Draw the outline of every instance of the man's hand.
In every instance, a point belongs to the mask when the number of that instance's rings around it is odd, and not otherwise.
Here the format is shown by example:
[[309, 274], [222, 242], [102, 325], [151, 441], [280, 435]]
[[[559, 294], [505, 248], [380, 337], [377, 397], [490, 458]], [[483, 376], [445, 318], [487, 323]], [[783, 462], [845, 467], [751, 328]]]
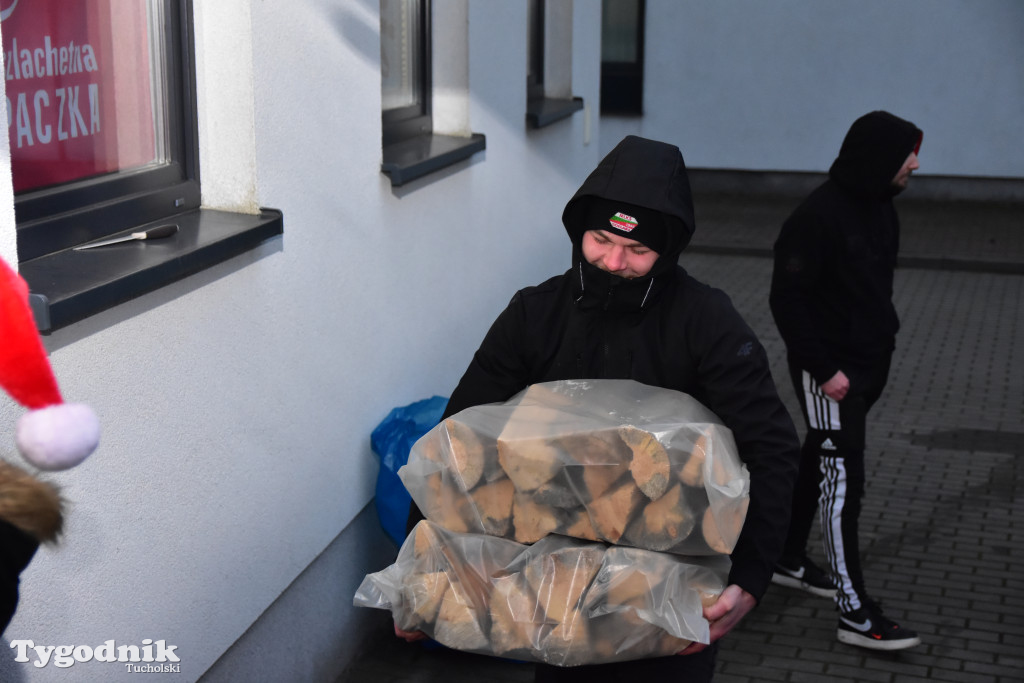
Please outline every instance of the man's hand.
[[[756, 600], [752, 595], [736, 585], [730, 585], [723, 592], [714, 605], [704, 608], [703, 615], [710, 625], [710, 642], [714, 642], [727, 634], [756, 606]], [[708, 645], [694, 642], [677, 654], [686, 655], [695, 653], [705, 649]]]
[[396, 636], [405, 640], [410, 643], [422, 640], [428, 637], [421, 631], [405, 631], [401, 629], [395, 623], [394, 630]]
[[845, 396], [849, 389], [850, 383], [846, 375], [840, 370], [830, 379], [821, 386], [822, 391], [830, 398], [837, 402], [841, 401]]

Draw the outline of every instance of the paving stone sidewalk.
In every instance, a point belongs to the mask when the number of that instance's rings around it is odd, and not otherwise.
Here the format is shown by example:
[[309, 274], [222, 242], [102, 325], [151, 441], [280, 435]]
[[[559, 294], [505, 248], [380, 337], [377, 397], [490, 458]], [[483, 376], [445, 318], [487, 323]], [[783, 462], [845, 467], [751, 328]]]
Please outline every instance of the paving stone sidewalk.
[[[867, 651], [836, 642], [836, 614], [831, 601], [773, 585], [760, 606], [722, 642], [716, 677], [718, 683], [751, 683], [763, 681], [816, 682], [1024, 681], [1024, 375], [1024, 207], [911, 206], [899, 207], [904, 229], [903, 267], [897, 274], [896, 301], [903, 322], [888, 388], [872, 412], [868, 437], [868, 485], [861, 521], [861, 544], [868, 587], [889, 616], [920, 632], [923, 645], [897, 654]], [[802, 433], [799, 411], [785, 373], [784, 350], [767, 308], [771, 240], [793, 203], [739, 203], [698, 198], [698, 238], [681, 261], [694, 276], [726, 291], [767, 348], [780, 392]], [[430, 682], [461, 683], [532, 681], [531, 666], [407, 644], [392, 637], [389, 615], [381, 612], [354, 662], [338, 683]], [[812, 555], [821, 560], [816, 537], [812, 539]]]

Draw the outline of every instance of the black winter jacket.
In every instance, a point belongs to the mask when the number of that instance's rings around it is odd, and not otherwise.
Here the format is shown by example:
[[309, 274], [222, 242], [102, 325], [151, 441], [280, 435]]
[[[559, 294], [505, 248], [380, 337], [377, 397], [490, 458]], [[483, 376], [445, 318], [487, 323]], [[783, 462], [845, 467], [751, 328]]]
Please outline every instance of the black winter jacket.
[[894, 274], [899, 246], [899, 221], [891, 198], [898, 192], [890, 183], [910, 153], [919, 147], [922, 135], [915, 125], [885, 112], [869, 112], [853, 124], [829, 173], [829, 178], [803, 201], [785, 222], [774, 246], [775, 262], [770, 294], [770, 307], [792, 364], [809, 372], [822, 385], [843, 368], [873, 366], [892, 353], [899, 322], [892, 300]]
[[[563, 223], [574, 245], [573, 267], [566, 273], [517, 292], [493, 324], [450, 399], [445, 417], [472, 406], [506, 400], [532, 383], [566, 379], [627, 379], [688, 393], [712, 410], [731, 430], [751, 477], [750, 504], [746, 522], [734, 552], [730, 581], [760, 599], [768, 585], [787, 530], [799, 445], [793, 423], [778, 397], [764, 349], [723, 292], [692, 279], [677, 262], [694, 229], [692, 202], [685, 165], [677, 147], [632, 136], [625, 138], [590, 175], [564, 210]], [[587, 202], [593, 197], [621, 200], [660, 212], [668, 229], [667, 244], [648, 276], [627, 281], [590, 265], [581, 257], [580, 242], [587, 226]]]

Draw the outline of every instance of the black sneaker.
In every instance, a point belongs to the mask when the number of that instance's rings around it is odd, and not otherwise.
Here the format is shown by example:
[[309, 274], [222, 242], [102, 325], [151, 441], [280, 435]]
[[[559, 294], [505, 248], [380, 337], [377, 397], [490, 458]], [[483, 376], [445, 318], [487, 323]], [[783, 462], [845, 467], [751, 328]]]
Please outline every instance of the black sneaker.
[[772, 583], [799, 589], [823, 597], [835, 597], [835, 586], [824, 571], [807, 558], [803, 558], [796, 568], [789, 568], [780, 563], [775, 567], [772, 579]]
[[917, 633], [909, 629], [902, 627], [885, 617], [878, 608], [863, 607], [857, 610], [841, 614], [838, 625], [837, 635], [839, 642], [868, 649], [889, 651], [905, 649], [919, 645], [921, 641]]

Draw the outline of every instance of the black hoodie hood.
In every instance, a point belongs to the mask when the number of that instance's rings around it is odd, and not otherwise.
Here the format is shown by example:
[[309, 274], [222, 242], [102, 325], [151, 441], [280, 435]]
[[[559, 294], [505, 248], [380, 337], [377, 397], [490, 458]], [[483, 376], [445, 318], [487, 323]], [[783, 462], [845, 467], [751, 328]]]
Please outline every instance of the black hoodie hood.
[[588, 177], [565, 207], [562, 220], [574, 247], [578, 249], [585, 230], [603, 227], [586, 224], [590, 206], [594, 198], [598, 198], [631, 204], [662, 214], [666, 228], [665, 246], [650, 275], [657, 275], [674, 266], [695, 230], [693, 202], [685, 164], [680, 150], [674, 145], [635, 136], [627, 136], [605, 157]]
[[[681, 253], [690, 240], [695, 228], [692, 196], [684, 161], [679, 148], [673, 145], [635, 136], [627, 136], [602, 160], [566, 205], [561, 219], [573, 245], [574, 288], [577, 304], [583, 307], [599, 306], [607, 310], [630, 311], [640, 310], [653, 301], [669, 280], [676, 267]], [[660, 215], [665, 225], [664, 246], [650, 272], [645, 277], [627, 280], [599, 269], [583, 260], [581, 246], [583, 234], [590, 229], [603, 227], [588, 224], [592, 206], [600, 199], [629, 204]]]
[[885, 111], [873, 111], [857, 119], [852, 125], [844, 139], [838, 156], [830, 168], [829, 175], [840, 187], [854, 195], [882, 200], [888, 199], [898, 193], [899, 189], [892, 186], [891, 182], [911, 152], [917, 152], [924, 134], [914, 124]]

